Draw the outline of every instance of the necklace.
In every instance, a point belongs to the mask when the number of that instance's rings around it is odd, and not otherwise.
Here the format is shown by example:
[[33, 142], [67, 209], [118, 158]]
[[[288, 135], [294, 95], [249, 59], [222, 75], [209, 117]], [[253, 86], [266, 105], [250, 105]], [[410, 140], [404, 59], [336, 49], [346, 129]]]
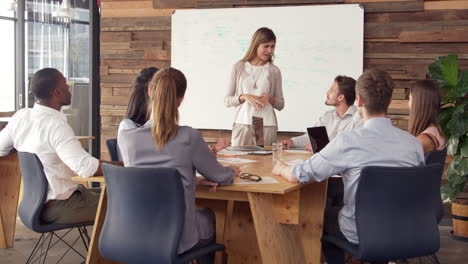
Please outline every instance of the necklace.
[[251, 63], [250, 67], [251, 66], [252, 79], [253, 77], [254, 81], [253, 89], [256, 89], [257, 87], [256, 83], [258, 80], [260, 76], [265, 65], [265, 64], [262, 65], [259, 71], [259, 73], [257, 77], [255, 77], [253, 70], [253, 66]]

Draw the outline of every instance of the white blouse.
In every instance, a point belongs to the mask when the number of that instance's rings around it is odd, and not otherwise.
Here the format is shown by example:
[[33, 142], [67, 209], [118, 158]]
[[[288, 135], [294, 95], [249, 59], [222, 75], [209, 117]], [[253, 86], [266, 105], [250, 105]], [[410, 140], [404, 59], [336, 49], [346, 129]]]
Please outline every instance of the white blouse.
[[[245, 62], [244, 68], [239, 77], [241, 86], [242, 94], [249, 94], [257, 96], [260, 96], [266, 93], [273, 94], [269, 80], [270, 76], [270, 71], [269, 69], [271, 65], [269, 62], [261, 66], [252, 66], [249, 62]], [[269, 102], [262, 109], [257, 109], [248, 102], [244, 102], [241, 106], [236, 119], [234, 123], [252, 125], [252, 116], [260, 117], [263, 118], [263, 122], [264, 126], [277, 126], [276, 120], [273, 107]]]

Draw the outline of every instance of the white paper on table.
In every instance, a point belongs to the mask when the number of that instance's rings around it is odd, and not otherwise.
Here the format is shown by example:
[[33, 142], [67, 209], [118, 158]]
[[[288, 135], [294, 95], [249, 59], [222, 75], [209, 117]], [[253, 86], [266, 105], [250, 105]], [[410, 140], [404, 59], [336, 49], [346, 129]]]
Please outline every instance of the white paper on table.
[[296, 159], [294, 160], [293, 160], [285, 162], [287, 164], [291, 166], [293, 166], [300, 162], [304, 161], [300, 159]]
[[271, 184], [280, 183], [275, 178], [271, 177], [262, 177], [262, 180], [257, 182], [246, 179], [241, 179], [236, 177], [234, 180], [233, 185], [250, 184]]
[[246, 159], [240, 158], [217, 158], [218, 162], [224, 162], [234, 164], [251, 163], [258, 162], [255, 160]]
[[249, 154], [247, 152], [239, 151], [230, 151], [226, 149], [224, 149], [222, 150], [216, 153], [218, 154], [216, 155], [236, 156], [245, 155]]
[[312, 152], [311, 151], [301, 150], [293, 149], [289, 149], [287, 150], [282, 150], [285, 152], [291, 154], [312, 154]]

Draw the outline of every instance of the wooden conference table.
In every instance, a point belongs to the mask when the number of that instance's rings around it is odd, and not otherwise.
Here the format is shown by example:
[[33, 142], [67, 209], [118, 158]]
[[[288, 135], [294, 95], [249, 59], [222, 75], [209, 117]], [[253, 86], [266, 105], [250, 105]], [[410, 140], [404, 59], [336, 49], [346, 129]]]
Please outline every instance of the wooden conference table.
[[[18, 202], [21, 196], [21, 176], [17, 153], [16, 151], [6, 156], [0, 158], [0, 248], [12, 248], [13, 246], [18, 206]], [[81, 141], [86, 140], [95, 139], [91, 136], [78, 136], [77, 139]]]
[[[197, 205], [211, 208], [216, 216], [216, 230], [217, 242], [225, 245], [228, 259], [228, 263], [276, 263], [280, 264], [293, 263], [311, 263], [316, 264], [320, 263], [322, 226], [326, 195], [327, 181], [319, 183], [316, 182], [304, 185], [300, 184], [292, 184], [279, 177], [271, 176], [272, 156], [253, 156], [249, 155], [239, 157], [258, 161], [254, 163], [240, 164], [241, 171], [256, 174], [262, 177], [272, 177], [279, 183], [267, 184], [243, 184], [219, 187], [216, 192], [211, 192], [207, 189], [202, 187], [198, 188], [196, 193]], [[86, 264], [107, 263], [117, 263], [106, 259], [100, 255], [98, 248], [99, 235], [104, 221], [106, 210], [106, 190], [104, 185], [102, 191]], [[311, 155], [299, 155], [283, 153], [283, 160], [307, 159]], [[104, 183], [104, 176], [86, 178], [87, 181]], [[222, 263], [225, 255], [217, 254], [217, 263]], [[80, 177], [74, 177], [74, 180], [85, 180]]]

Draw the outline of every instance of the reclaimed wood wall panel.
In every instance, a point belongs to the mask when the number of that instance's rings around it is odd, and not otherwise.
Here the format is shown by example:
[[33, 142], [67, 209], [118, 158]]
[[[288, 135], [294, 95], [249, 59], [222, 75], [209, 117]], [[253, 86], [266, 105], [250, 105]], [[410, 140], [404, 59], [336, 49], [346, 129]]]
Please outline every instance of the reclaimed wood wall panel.
[[[427, 66], [438, 57], [451, 53], [458, 53], [460, 68], [468, 71], [468, 1], [378, 0], [181, 0], [170, 0], [102, 0], [101, 13], [101, 63], [100, 67], [101, 81], [101, 149], [103, 158], [108, 157], [105, 140], [116, 137], [118, 124], [125, 115], [127, 101], [132, 89], [133, 78], [143, 68], [153, 66], [159, 68], [170, 66], [171, 52], [171, 15], [176, 8], [197, 8], [261, 6], [334, 4], [338, 3], [349, 4], [362, 3], [365, 11], [364, 38], [364, 68], [378, 68], [386, 71], [395, 79], [395, 87], [389, 112], [389, 116], [395, 126], [406, 130], [408, 125], [408, 91], [412, 81], [425, 78], [427, 73]], [[208, 130], [203, 132], [204, 136], [216, 138], [231, 136], [229, 130]], [[280, 133], [279, 139], [301, 133]], [[164, 7], [165, 8], [153, 8], [154, 4]]]

